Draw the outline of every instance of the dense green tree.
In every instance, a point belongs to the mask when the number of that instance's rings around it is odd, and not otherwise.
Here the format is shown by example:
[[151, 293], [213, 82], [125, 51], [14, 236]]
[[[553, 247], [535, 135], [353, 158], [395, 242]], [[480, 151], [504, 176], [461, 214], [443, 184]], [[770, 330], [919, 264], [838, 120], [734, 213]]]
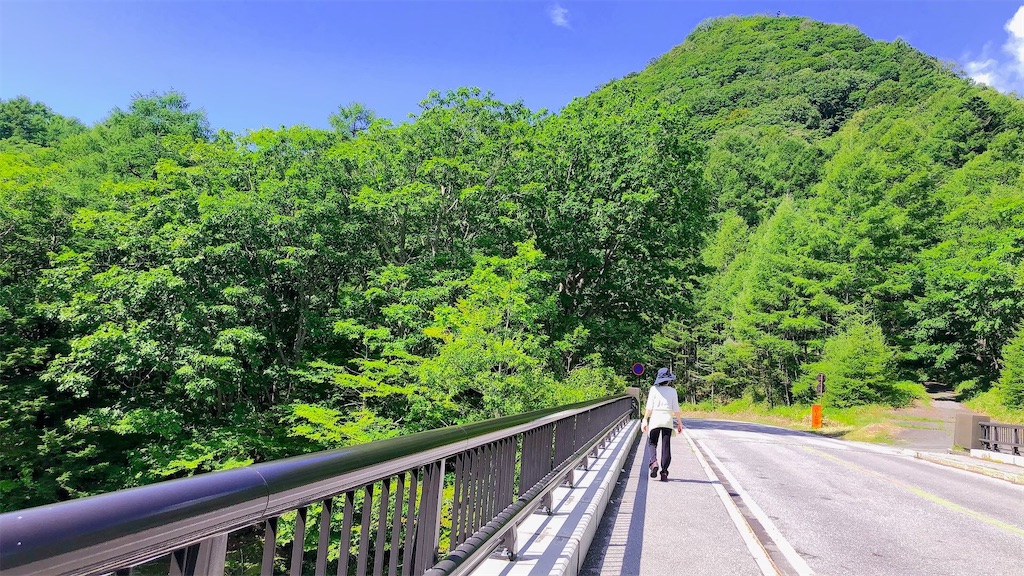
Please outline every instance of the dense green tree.
[[492, 257], [479, 259], [465, 285], [464, 294], [454, 305], [441, 306], [432, 311], [436, 321], [424, 331], [428, 336], [441, 341], [437, 354], [421, 365], [421, 378], [424, 386], [452, 400], [453, 417], [458, 410], [478, 412], [480, 416], [492, 418], [521, 412], [539, 404], [551, 378], [545, 369], [545, 336], [540, 322], [548, 315], [554, 299], [543, 294], [545, 275], [539, 267], [544, 256], [529, 242], [519, 245], [517, 254], [510, 258]]
[[797, 396], [808, 399], [813, 397], [818, 373], [826, 374], [826, 391], [821, 401], [825, 406], [844, 407], [876, 403], [885, 403], [900, 407], [913, 399], [913, 389], [909, 384], [899, 380], [895, 365], [895, 351], [886, 344], [880, 326], [857, 316], [850, 316], [837, 334], [826, 341], [821, 359], [806, 366], [804, 375], [793, 389]]
[[11, 143], [29, 143], [41, 146], [53, 146], [69, 136], [85, 131], [85, 126], [76, 119], [65, 117], [55, 113], [47, 106], [40, 102], [34, 102], [23, 96], [6, 100], [0, 99], [0, 140], [5, 140]]
[[1003, 368], [998, 387], [1007, 406], [1019, 409], [1024, 409], [1024, 324], [1018, 326], [1016, 336], [1010, 339], [1002, 349]]
[[916, 321], [908, 331], [912, 358], [924, 365], [932, 378], [942, 378], [943, 373], [959, 380], [994, 381], [1001, 368], [1001, 349], [1011, 336], [1013, 328], [1024, 316], [1024, 287], [1020, 282], [1024, 253], [1024, 202], [1020, 167], [1022, 143], [1016, 131], [1006, 134], [989, 150], [968, 162], [949, 182], [943, 192], [957, 201], [944, 219], [941, 242], [919, 254], [913, 273], [922, 289], [920, 294], [908, 307]]
[[685, 130], [677, 111], [654, 102], [644, 102], [632, 90], [624, 89], [604, 90], [568, 106], [562, 114], [545, 122], [531, 162], [536, 166], [538, 185], [531, 187], [526, 198], [525, 226], [537, 239], [537, 245], [546, 256], [560, 308], [560, 320], [554, 327], [559, 339], [583, 328], [593, 348], [615, 365], [626, 365], [647, 347], [647, 342], [662, 320], [678, 315], [684, 310], [696, 252], [706, 220], [708, 197], [701, 185], [694, 160], [698, 150], [680, 137]]

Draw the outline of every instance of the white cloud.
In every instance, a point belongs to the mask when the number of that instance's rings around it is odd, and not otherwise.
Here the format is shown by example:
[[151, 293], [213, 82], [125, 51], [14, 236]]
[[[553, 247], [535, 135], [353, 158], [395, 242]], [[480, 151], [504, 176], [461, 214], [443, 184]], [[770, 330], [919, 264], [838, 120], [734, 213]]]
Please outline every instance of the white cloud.
[[976, 81], [983, 84], [994, 86], [998, 83], [1001, 84], [1002, 80], [998, 67], [998, 62], [990, 57], [989, 59], [970, 61], [966, 63], [965, 68], [966, 72]]
[[985, 46], [980, 59], [968, 61], [965, 65], [965, 70], [975, 81], [988, 85], [1005, 92], [1015, 91], [1024, 95], [1024, 6], [1021, 6], [1004, 26], [1007, 37], [1001, 48], [1001, 53], [992, 56], [991, 46]]
[[1004, 27], [1009, 36], [1007, 42], [1004, 46], [1004, 50], [1010, 54], [1017, 75], [1024, 76], [1024, 6], [1021, 6], [1010, 21]]
[[569, 12], [567, 9], [556, 3], [556, 4], [549, 8], [548, 13], [553, 24], [560, 27], [571, 28], [568, 18]]

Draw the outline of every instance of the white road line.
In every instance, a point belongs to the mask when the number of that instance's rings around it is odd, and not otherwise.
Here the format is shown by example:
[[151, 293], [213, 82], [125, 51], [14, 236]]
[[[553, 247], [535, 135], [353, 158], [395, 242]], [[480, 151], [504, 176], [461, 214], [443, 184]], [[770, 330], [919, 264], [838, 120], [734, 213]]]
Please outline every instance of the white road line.
[[684, 428], [684, 436], [690, 444], [693, 451], [720, 498], [723, 502], [728, 513], [758, 566], [764, 576], [779, 576], [777, 570], [764, 549], [754, 535], [751, 529], [730, 497], [721, 484], [719, 479], [706, 461], [689, 434]]
[[708, 447], [707, 442], [701, 441], [701, 446], [739, 496], [761, 524], [772, 539], [779, 550], [801, 576], [810, 576], [815, 573], [806, 562], [785, 538], [768, 516], [757, 504], [749, 494], [745, 491], [734, 477]]

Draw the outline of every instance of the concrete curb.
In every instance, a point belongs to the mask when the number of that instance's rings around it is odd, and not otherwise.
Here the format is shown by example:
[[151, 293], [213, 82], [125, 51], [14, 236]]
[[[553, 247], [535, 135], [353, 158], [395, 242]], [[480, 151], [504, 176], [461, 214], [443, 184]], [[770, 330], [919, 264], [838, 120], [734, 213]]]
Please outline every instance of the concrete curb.
[[605, 477], [592, 500], [588, 503], [584, 518], [574, 531], [571, 538], [564, 548], [563, 556], [550, 574], [561, 576], [578, 576], [604, 513], [624, 462], [630, 451], [639, 431], [639, 421], [633, 421], [628, 425], [632, 428], [626, 430], [622, 448], [613, 460], [610, 471]]
[[1020, 485], [1024, 485], [1024, 474], [1018, 474], [1000, 471], [984, 466], [965, 463], [955, 460], [944, 458], [934, 454], [908, 450], [915, 458], [938, 464], [971, 472], [987, 476]]
[[995, 452], [987, 450], [971, 449], [970, 456], [978, 459], [1000, 464], [1008, 464], [1022, 468], [1020, 472], [1024, 473], [1024, 456], [1008, 454], [1000, 452]]

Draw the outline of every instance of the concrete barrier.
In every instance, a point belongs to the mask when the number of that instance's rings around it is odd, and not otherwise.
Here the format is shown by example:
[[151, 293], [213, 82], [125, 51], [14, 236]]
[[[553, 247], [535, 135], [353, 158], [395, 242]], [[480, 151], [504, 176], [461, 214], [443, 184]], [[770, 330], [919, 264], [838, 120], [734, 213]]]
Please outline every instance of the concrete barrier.
[[989, 422], [990, 418], [986, 416], [971, 414], [958, 413], [955, 420], [953, 445], [970, 450], [979, 450], [983, 448], [980, 439], [981, 435], [979, 423], [984, 422]]

